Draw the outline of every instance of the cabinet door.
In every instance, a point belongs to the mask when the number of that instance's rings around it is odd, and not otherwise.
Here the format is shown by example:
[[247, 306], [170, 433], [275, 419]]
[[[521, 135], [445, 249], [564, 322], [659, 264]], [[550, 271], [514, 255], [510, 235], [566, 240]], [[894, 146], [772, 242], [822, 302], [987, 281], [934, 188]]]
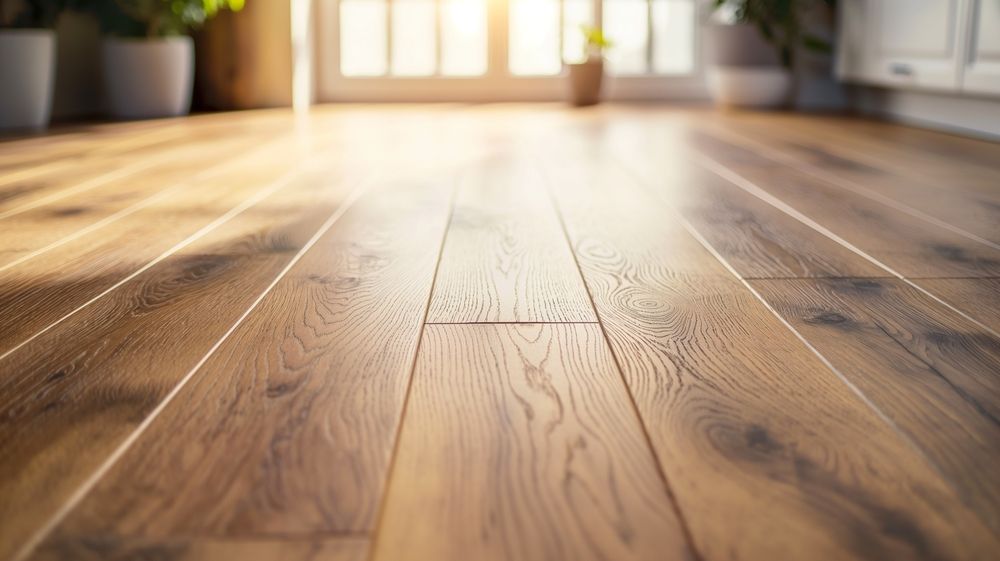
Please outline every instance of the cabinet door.
[[867, 53], [865, 75], [883, 84], [953, 90], [959, 89], [962, 70], [960, 32], [964, 27], [968, 0], [868, 0], [866, 11], [870, 14], [866, 49]]
[[988, 94], [1000, 94], [1000, 0], [975, 0], [972, 7], [970, 22], [969, 50], [963, 77], [963, 90], [971, 93]]
[[866, 0], [841, 0], [838, 4], [838, 25], [839, 33], [837, 42], [836, 71], [838, 77], [844, 80], [864, 82], [873, 79], [866, 74], [869, 49], [867, 21], [869, 17], [868, 13], [872, 8]]

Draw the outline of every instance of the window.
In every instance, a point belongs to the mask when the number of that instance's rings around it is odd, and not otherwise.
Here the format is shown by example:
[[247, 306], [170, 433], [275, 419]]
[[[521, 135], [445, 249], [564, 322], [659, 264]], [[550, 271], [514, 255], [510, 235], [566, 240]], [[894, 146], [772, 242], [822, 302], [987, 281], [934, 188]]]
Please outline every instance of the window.
[[[691, 82], [697, 71], [695, 0], [327, 0], [335, 4], [334, 14], [324, 15], [321, 34], [336, 36], [335, 48], [323, 50], [323, 74], [331, 74], [328, 89], [334, 98], [352, 97], [365, 98], [364, 92], [387, 93], [397, 99], [435, 97], [435, 91], [453, 98], [472, 91], [504, 100], [514, 91], [528, 98], [553, 98], [561, 95], [558, 78], [565, 62], [581, 60], [585, 54], [581, 26], [599, 24], [615, 46], [606, 54], [608, 72], [615, 76], [616, 90], [637, 91], [638, 82]], [[329, 37], [320, 41], [331, 45]]]

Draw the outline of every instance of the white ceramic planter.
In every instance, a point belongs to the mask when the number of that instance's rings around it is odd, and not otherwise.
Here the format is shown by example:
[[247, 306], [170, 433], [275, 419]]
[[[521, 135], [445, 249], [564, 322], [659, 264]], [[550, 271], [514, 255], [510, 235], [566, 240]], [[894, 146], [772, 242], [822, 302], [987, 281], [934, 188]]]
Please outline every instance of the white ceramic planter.
[[193, 84], [194, 62], [194, 43], [189, 36], [155, 39], [130, 39], [108, 38], [104, 40], [102, 56], [104, 81], [109, 113], [115, 118], [136, 119], [179, 116], [189, 113]]
[[782, 67], [768, 66], [713, 66], [707, 70], [707, 79], [709, 91], [713, 99], [720, 105], [755, 108], [772, 108], [785, 106], [790, 103], [793, 83], [791, 73]]
[[38, 129], [46, 127], [50, 119], [54, 78], [56, 37], [54, 31], [37, 29], [0, 30], [0, 129]]

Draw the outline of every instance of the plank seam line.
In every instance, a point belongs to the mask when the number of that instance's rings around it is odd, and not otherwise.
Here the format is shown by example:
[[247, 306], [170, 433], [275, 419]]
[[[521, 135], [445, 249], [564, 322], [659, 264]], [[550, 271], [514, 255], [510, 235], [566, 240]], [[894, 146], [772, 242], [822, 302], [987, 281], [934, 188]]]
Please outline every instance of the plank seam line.
[[0, 220], [8, 218], [69, 196], [84, 192], [109, 182], [134, 175], [147, 169], [158, 163], [158, 158], [134, 163], [123, 168], [104, 173], [98, 176], [91, 178], [71, 187], [57, 191], [46, 196], [0, 213]]
[[[101, 157], [106, 155], [100, 153], [101, 150], [111, 150], [113, 154], [113, 147], [122, 144], [128, 144], [138, 138], [163, 136], [164, 129], [159, 129], [154, 131], [148, 131], [139, 135], [139, 137], [130, 137], [124, 140], [120, 139], [109, 146], [99, 147], [93, 150], [94, 154], [83, 152], [75, 154], [65, 155], [56, 155], [54, 156], [62, 161], [55, 165], [57, 171], [69, 167], [74, 164], [79, 160], [91, 157]], [[45, 170], [33, 164], [26, 168], [0, 177], [0, 186], [4, 186], [20, 180], [25, 176], [30, 177], [44, 173]]]
[[[806, 162], [802, 162], [780, 151], [748, 138], [741, 134], [727, 130], [722, 131], [716, 127], [716, 132], [734, 139], [746, 146], [753, 146], [762, 155], [769, 160], [791, 167], [831, 185], [844, 189], [954, 233], [1000, 251], [1000, 245], [977, 235], [882, 194], [868, 189], [852, 180], [843, 178]], [[894, 172], [889, 172], [893, 175], [900, 175]]]
[[255, 193], [250, 197], [168, 249], [155, 258], [50, 324], [35, 333], [17, 345], [0, 354], [1, 361], [21, 348], [105, 296], [138, 276], [177, 252], [186, 247], [267, 197], [285, 186], [299, 174], [304, 172], [301, 168], [297, 168], [285, 174]]
[[[192, 177], [175, 183], [102, 219], [58, 240], [24, 255], [0, 267], [0, 273], [5, 271], [53, 249], [82, 237], [101, 228], [137, 212], [151, 205], [164, 197], [173, 193], [185, 187], [191, 187], [198, 182], [207, 180], [223, 173], [240, 161], [248, 160], [251, 156], [239, 156], [239, 157], [219, 163], [199, 172]], [[256, 155], [272, 147], [275, 142], [253, 151], [251, 155]]]
[[856, 395], [863, 402], [881, 419], [933, 470], [952, 491], [958, 493], [956, 486], [941, 470], [937, 463], [931, 460], [920, 446], [885, 413], [836, 367], [774, 308], [763, 297], [751, 284], [739, 276], [738, 272], [734, 269], [684, 217], [678, 214], [679, 220], [683, 227], [732, 274], [753, 294], [756, 299], [760, 302], [805, 346]]
[[[73, 493], [54, 515], [40, 529], [35, 532], [14, 557], [12, 561], [24, 561], [32, 552], [69, 514], [110, 470], [173, 400], [208, 360], [237, 329], [295, 264], [301, 259], [371, 185], [372, 181], [365, 181], [355, 188], [259, 295], [236, 321], [191, 369], [178, 382], [160, 402], [109, 456]], [[290, 178], [301, 172], [303, 168], [297, 168], [285, 175]]]
[[417, 344], [413, 354], [399, 419], [396, 429], [380, 500], [373, 531], [371, 532], [370, 543], [366, 557], [370, 561], [374, 559], [378, 543], [378, 539], [383, 522], [390, 495], [390, 489], [398, 457], [402, 433], [409, 405], [416, 372], [417, 363], [421, 350], [435, 288], [446, 242], [454, 216], [454, 212], [460, 186], [460, 179], [456, 178], [449, 201], [448, 214], [444, 224], [441, 241], [439, 245], [432, 279], [418, 335]]
[[536, 321], [526, 320], [524, 321], [473, 321], [463, 322], [459, 321], [453, 322], [425, 322], [426, 325], [552, 325], [597, 324], [597, 321]]
[[672, 510], [677, 518], [680, 528], [695, 561], [704, 561], [704, 557], [698, 549], [689, 526], [657, 453], [647, 426], [640, 412], [631, 387], [627, 380], [619, 357], [610, 343], [605, 326], [596, 305], [590, 286], [586, 280], [562, 212], [551, 187], [552, 180], [541, 163], [536, 160], [537, 173], [541, 176], [550, 201], [560, 225], [565, 243], [569, 248], [581, 282], [586, 292], [605, 345], [611, 356], [619, 375], [620, 380], [630, 403], [632, 411], [646, 444], [650, 456], [658, 474]]
[[893, 276], [854, 275], [853, 275], [837, 275], [833, 276], [752, 276], [742, 277], [749, 281], [803, 281], [801, 280], [814, 281], [843, 280], [896, 280], [897, 278]]
[[678, 209], [619, 159], [619, 164], [630, 172], [634, 179], [643, 185], [659, 199], [676, 217], [683, 228], [759, 301], [762, 305], [810, 351], [818, 358], [823, 365], [837, 376], [850, 390], [901, 438], [903, 442], [918, 454], [927, 464], [946, 484], [950, 489], [955, 490], [954, 484], [941, 471], [937, 464], [931, 460], [921, 448], [883, 411], [873, 402], [849, 379], [796, 329], [746, 280], [739, 273], [683, 215]]
[[126, 543], [132, 542], [146, 544], [178, 542], [290, 542], [355, 540], [360, 541], [369, 541], [370, 537], [368, 531], [349, 530], [341, 531], [325, 531], [294, 533], [282, 532], [268, 532], [223, 534], [190, 532], [186, 533], [172, 533], [168, 536], [161, 538], [148, 538], [131, 536], [120, 540]]
[[[92, 177], [74, 186], [59, 190], [46, 196], [0, 213], [0, 220], [17, 215], [61, 199], [93, 189], [109, 182], [135, 175], [158, 164], [172, 162], [176, 160], [178, 153], [182, 153], [191, 147], [186, 146], [164, 148], [165, 152], [136, 163]], [[188, 181], [205, 179], [201, 174], [210, 174], [226, 166], [233, 165], [237, 161], [245, 160], [249, 157], [244, 155], [232, 158], [201, 172]], [[147, 132], [145, 136], [161, 134], [165, 131]], [[279, 140], [268, 143], [265, 147], [275, 144], [279, 144]], [[255, 153], [264, 149], [262, 148], [254, 150]]]
[[693, 159], [700, 165], [712, 172], [818, 232], [899, 279], [995, 337], [1000, 339], [1000, 334], [988, 326], [978, 321], [912, 281], [894, 269], [883, 263], [775, 196], [753, 182], [740, 175], [717, 161], [703, 154], [693, 154]]
[[[956, 394], [959, 398], [980, 415], [991, 422], [995, 425], [1000, 426], [1000, 420], [977, 400], [975, 396], [971, 395], [968, 391], [957, 385], [944, 374], [935, 366], [923, 357], [918, 355], [904, 344], [878, 321], [875, 317], [868, 318], [872, 324], [905, 353], [924, 366]], [[961, 496], [961, 491], [956, 489]]]

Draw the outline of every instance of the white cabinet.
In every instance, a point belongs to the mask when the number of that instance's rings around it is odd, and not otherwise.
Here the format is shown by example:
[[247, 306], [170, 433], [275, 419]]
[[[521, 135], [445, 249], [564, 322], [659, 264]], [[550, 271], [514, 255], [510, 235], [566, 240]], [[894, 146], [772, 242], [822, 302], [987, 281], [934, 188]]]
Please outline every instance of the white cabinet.
[[928, 88], [954, 89], [959, 86], [960, 75], [958, 30], [960, 14], [964, 14], [967, 0], [875, 0], [873, 12], [868, 20], [870, 27], [868, 37], [872, 39], [872, 53], [867, 63], [873, 65], [871, 72], [884, 83], [890, 85], [909, 85]]
[[966, 92], [984, 94], [1000, 94], [1000, 0], [973, 0], [968, 27], [970, 31], [962, 85], [962, 89]]
[[890, 87], [1000, 95], [1000, 0], [843, 0], [840, 4], [840, 30], [838, 74], [846, 80]]

